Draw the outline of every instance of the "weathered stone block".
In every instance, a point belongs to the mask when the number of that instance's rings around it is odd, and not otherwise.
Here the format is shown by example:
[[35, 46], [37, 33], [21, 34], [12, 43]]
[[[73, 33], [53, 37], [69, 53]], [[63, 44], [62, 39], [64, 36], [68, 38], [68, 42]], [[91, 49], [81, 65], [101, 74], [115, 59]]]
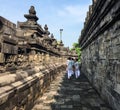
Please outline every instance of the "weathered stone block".
[[82, 62], [81, 71], [86, 74], [86, 75], [90, 81], [99, 93], [100, 93], [104, 100], [108, 102], [115, 110], [119, 110], [120, 108], [120, 98], [118, 98], [120, 94], [120, 87], [118, 86], [120, 82], [120, 56], [120, 20], [118, 16], [119, 16], [120, 5], [120, 1], [111, 1], [99, 0], [96, 2], [93, 1], [94, 5], [93, 12], [87, 23], [84, 25], [86, 25], [83, 30], [80, 37], [79, 42], [82, 49], [82, 53], [81, 62]]

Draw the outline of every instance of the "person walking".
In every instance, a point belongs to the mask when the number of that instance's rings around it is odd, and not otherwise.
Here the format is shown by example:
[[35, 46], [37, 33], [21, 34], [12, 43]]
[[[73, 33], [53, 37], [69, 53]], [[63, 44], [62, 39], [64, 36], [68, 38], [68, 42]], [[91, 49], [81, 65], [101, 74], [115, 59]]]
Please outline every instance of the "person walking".
[[80, 75], [80, 62], [79, 64], [78, 59], [75, 59], [75, 65], [74, 63], [75, 69], [75, 76], [77, 79]]
[[72, 62], [72, 60], [70, 56], [67, 61], [67, 75], [68, 79], [70, 79], [73, 73]]
[[76, 74], [75, 73], [75, 64], [74, 66], [75, 62], [74, 58], [71, 58], [72, 66], [72, 75]]

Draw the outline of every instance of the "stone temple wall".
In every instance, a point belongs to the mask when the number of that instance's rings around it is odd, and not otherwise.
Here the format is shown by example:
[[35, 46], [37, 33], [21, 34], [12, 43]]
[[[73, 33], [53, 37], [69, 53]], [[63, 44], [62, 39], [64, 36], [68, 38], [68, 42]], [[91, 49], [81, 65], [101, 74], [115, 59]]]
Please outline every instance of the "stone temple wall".
[[56, 78], [59, 73], [63, 73], [64, 75], [66, 68], [66, 60], [69, 55], [71, 56], [72, 54], [64, 45], [62, 42], [58, 45], [57, 41], [52, 34], [49, 37], [50, 31], [49, 33], [48, 28], [46, 24], [43, 30], [40, 24], [37, 23], [38, 17], [36, 16], [36, 12], [34, 8], [34, 6], [31, 6], [29, 13], [24, 15], [27, 19], [27, 21], [23, 22], [18, 22], [17, 27], [17, 29], [15, 24], [5, 18], [0, 16], [0, 110], [30, 110], [33, 106], [35, 101], [38, 97], [42, 95], [49, 86], [51, 82], [52, 81]]
[[16, 73], [9, 74], [5, 75], [2, 77], [0, 77], [0, 110], [30, 110], [33, 106], [36, 99], [40, 96], [42, 96], [42, 95], [49, 86], [52, 80], [53, 81], [56, 77], [61, 71], [63, 73], [66, 69], [66, 65], [62, 64], [58, 64], [57, 63], [53, 64], [44, 66], [44, 69], [41, 70], [41, 65], [38, 65], [33, 68], [30, 68], [26, 70], [16, 71]]
[[100, 94], [103, 99], [107, 102], [116, 110], [120, 110], [120, 0], [93, 0], [93, 4], [90, 6], [89, 11], [87, 14], [86, 21], [85, 21], [83, 30], [81, 31], [81, 35], [79, 39], [79, 43], [82, 50], [81, 63], [82, 63], [81, 70], [87, 76], [91, 83], [96, 89]]

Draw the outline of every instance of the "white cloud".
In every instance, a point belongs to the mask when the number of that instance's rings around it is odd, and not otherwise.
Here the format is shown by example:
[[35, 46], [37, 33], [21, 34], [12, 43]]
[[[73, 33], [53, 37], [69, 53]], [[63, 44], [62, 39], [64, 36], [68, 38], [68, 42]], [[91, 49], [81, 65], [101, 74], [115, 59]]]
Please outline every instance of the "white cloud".
[[81, 5], [69, 5], [71, 6], [67, 6], [63, 8], [63, 9], [58, 11], [58, 16], [63, 17], [67, 19], [69, 18], [70, 20], [70, 18], [73, 19], [73, 17], [75, 21], [78, 22], [84, 22], [84, 20], [86, 16], [86, 14], [88, 10], [88, 6], [86, 4], [85, 6]]

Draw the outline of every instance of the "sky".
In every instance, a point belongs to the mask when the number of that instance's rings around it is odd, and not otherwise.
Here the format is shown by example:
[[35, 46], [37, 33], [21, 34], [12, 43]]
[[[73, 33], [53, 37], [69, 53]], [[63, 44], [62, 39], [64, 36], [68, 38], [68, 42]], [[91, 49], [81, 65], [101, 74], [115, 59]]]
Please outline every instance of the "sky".
[[62, 40], [64, 44], [65, 47], [69, 47], [71, 48], [73, 43], [78, 42], [79, 37], [85, 20], [86, 14], [89, 8], [89, 5], [91, 5], [92, 0], [0, 0], [0, 6], [1, 10], [0, 11], [0, 15], [16, 24], [17, 24], [17, 21], [23, 22], [27, 20], [24, 18], [24, 14], [28, 14], [28, 9], [29, 11], [30, 6], [34, 6], [36, 11], [36, 14], [39, 19], [37, 22], [44, 28], [44, 25], [47, 24], [50, 32], [51, 34], [52, 32], [54, 36], [59, 42], [60, 38], [60, 29], [63, 29], [62, 34]]

